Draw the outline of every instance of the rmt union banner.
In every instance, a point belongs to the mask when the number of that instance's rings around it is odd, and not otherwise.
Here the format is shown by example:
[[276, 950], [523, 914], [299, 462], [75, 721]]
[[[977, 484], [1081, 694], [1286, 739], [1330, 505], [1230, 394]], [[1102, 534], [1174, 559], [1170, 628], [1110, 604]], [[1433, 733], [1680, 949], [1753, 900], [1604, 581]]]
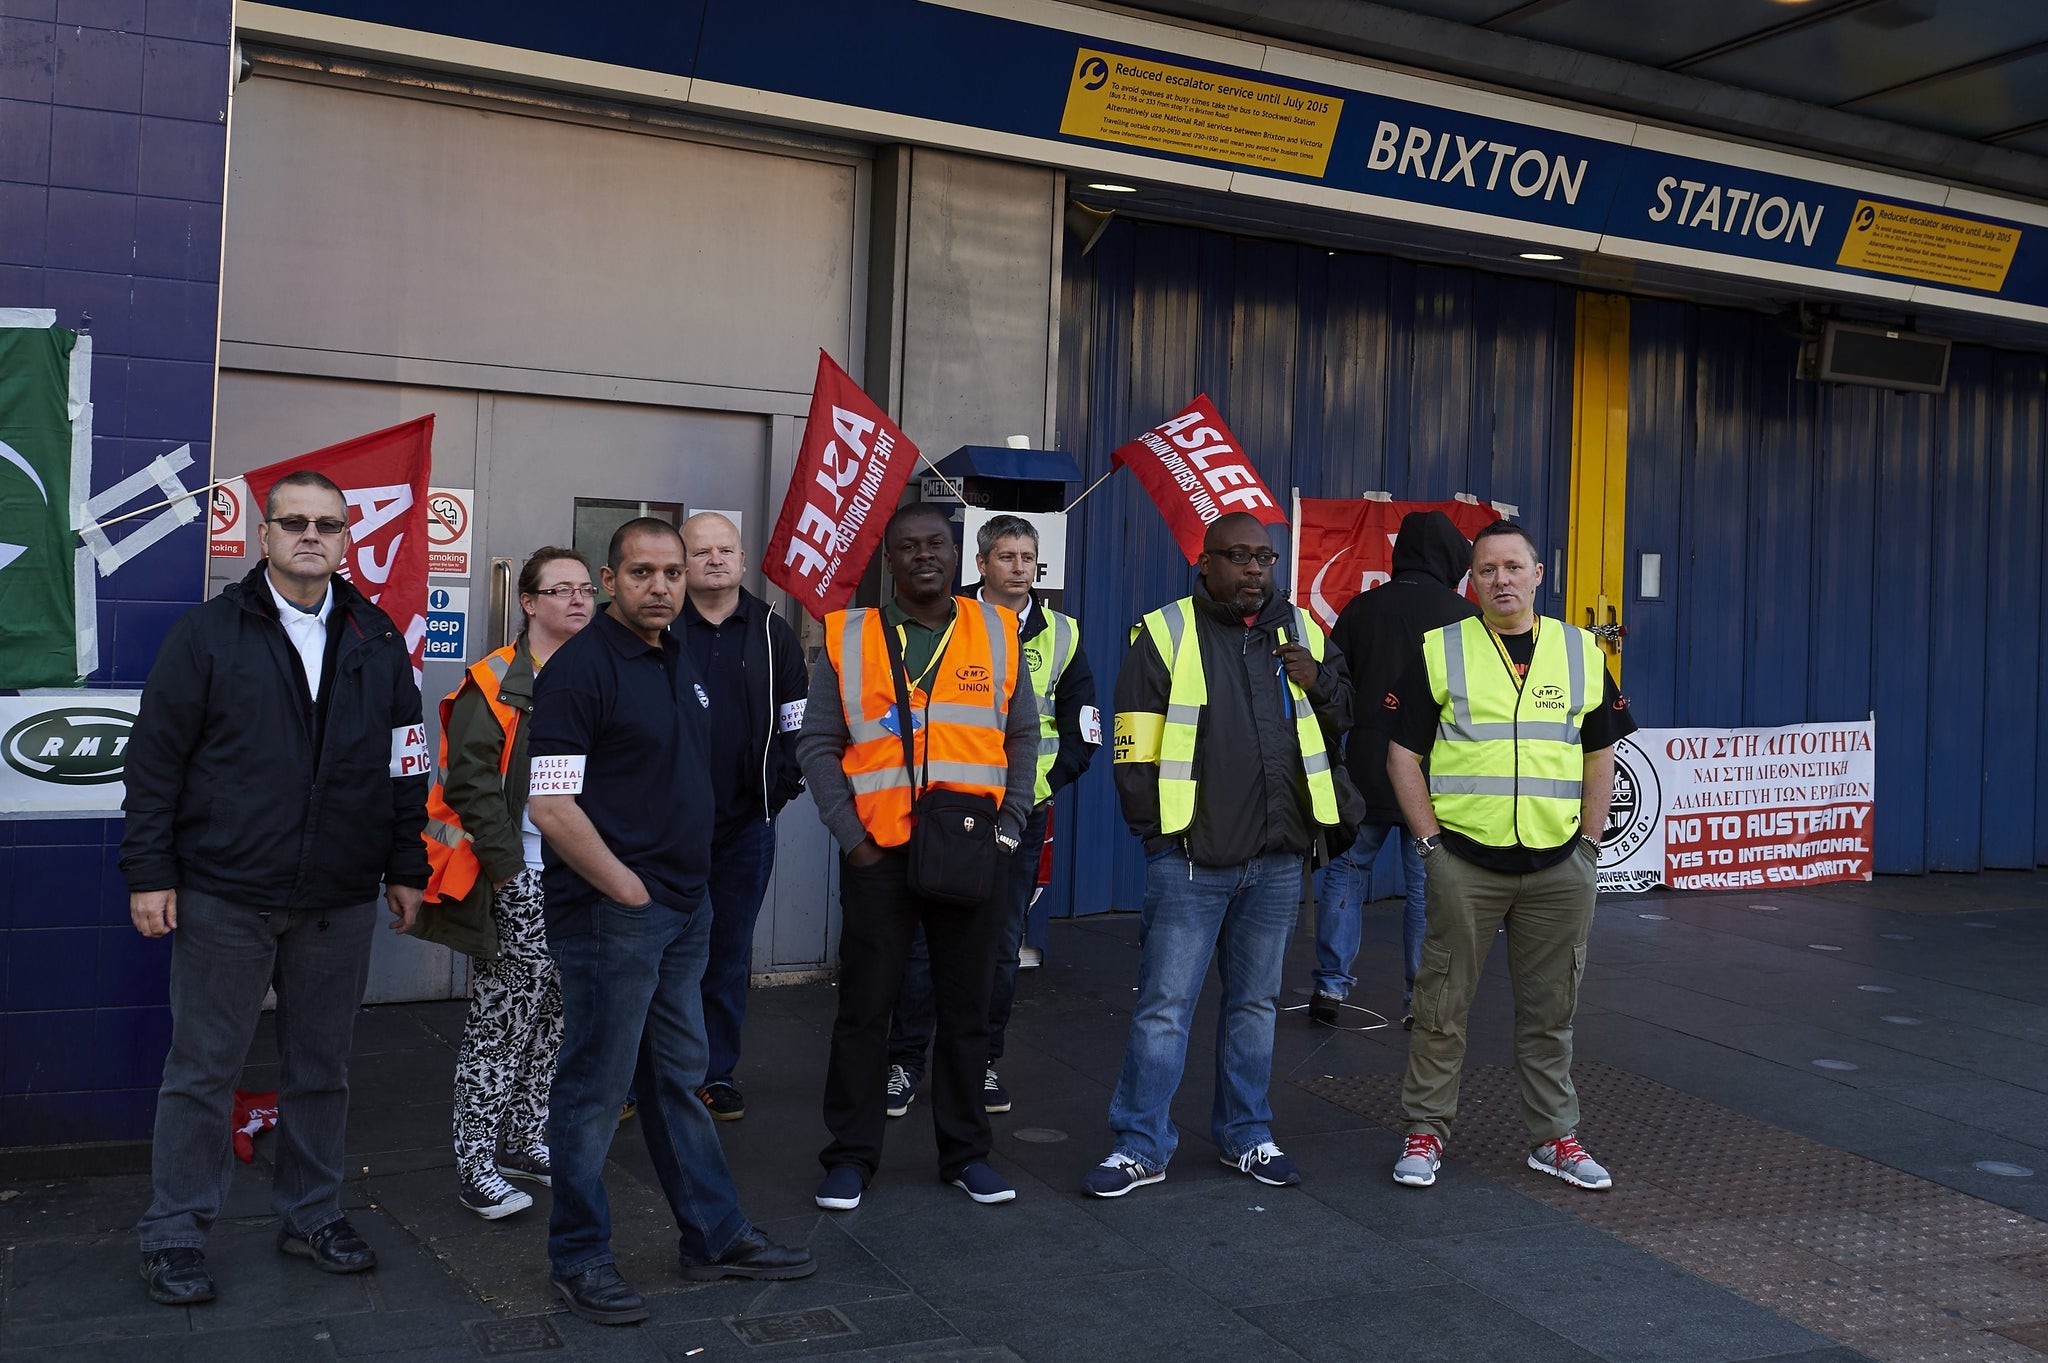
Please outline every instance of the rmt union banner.
[[1644, 891], [1659, 885], [1681, 890], [1730, 891], [1871, 879], [1873, 866], [1874, 720], [1855, 723], [1802, 725], [1775, 729], [1642, 729], [1615, 745], [1615, 796], [1601, 841], [1600, 890]]

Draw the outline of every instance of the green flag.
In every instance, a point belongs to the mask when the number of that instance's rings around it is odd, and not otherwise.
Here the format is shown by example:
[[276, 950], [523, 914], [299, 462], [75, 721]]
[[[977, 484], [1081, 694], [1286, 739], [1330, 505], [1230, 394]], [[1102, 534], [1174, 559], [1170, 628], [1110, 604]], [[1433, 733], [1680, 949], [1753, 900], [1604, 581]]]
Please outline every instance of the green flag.
[[71, 524], [89, 460], [89, 428], [82, 372], [74, 402], [74, 352], [79, 350], [79, 335], [62, 327], [0, 327], [0, 688], [76, 685], [80, 679], [76, 585], [77, 541]]

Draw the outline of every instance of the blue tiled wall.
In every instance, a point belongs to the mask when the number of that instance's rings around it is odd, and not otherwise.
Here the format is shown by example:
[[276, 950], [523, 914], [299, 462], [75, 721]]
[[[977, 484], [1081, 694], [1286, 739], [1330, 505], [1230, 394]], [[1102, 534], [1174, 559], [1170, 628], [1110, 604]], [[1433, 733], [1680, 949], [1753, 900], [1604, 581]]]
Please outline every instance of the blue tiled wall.
[[[209, 462], [232, 31], [230, 0], [0, 0], [0, 307], [53, 307], [61, 324], [93, 335], [94, 491], [184, 444], [192, 446], [188, 486], [203, 481]], [[143, 940], [130, 926], [117, 860], [119, 820], [0, 821], [0, 1146], [146, 1137], [170, 1029], [166, 989], [169, 942]], [[204, 518], [172, 535], [98, 583], [100, 668], [92, 685], [139, 686], [171, 621], [204, 595]]]

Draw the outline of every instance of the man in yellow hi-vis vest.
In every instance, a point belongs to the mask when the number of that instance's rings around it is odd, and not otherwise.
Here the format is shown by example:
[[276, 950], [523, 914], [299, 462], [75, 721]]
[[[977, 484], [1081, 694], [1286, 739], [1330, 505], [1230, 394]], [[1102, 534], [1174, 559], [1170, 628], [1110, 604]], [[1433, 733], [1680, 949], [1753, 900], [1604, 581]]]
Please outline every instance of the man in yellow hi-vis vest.
[[1426, 867], [1427, 927], [1413, 998], [1414, 1023], [1402, 1096], [1408, 1136], [1393, 1179], [1410, 1187], [1433, 1184], [1456, 1108], [1469, 1008], [1495, 931], [1505, 927], [1516, 1017], [1515, 1047], [1524, 1118], [1533, 1139], [1529, 1166], [1590, 1190], [1611, 1187], [1611, 1177], [1575, 1139], [1580, 1110], [1570, 1074], [1574, 1016], [1597, 889], [1598, 848], [1613, 791], [1613, 744], [1636, 728], [1591, 633], [1535, 614], [1534, 597], [1544, 571], [1535, 544], [1523, 528], [1502, 520], [1481, 529], [1472, 546], [1471, 576], [1483, 614], [1428, 632], [1402, 680], [1380, 703], [1381, 724], [1389, 734], [1388, 774]]
[[1298, 1183], [1302, 1175], [1272, 1139], [1269, 1089], [1276, 1009], [1285, 952], [1303, 894], [1303, 861], [1323, 828], [1338, 824], [1338, 792], [1330, 757], [1351, 718], [1351, 689], [1342, 657], [1305, 613], [1275, 593], [1270, 576], [1277, 558], [1263, 526], [1249, 514], [1233, 513], [1208, 526], [1194, 594], [1150, 614], [1137, 627], [1115, 688], [1114, 774], [1124, 816], [1147, 856], [1140, 982], [1122, 1074], [1108, 1114], [1116, 1142], [1109, 1156], [1083, 1179], [1084, 1192], [1110, 1198], [1162, 1179], [1179, 1140], [1168, 1110], [1183, 1073], [1190, 1022], [1213, 955], [1222, 980], [1211, 1135], [1225, 1164], [1274, 1187]]

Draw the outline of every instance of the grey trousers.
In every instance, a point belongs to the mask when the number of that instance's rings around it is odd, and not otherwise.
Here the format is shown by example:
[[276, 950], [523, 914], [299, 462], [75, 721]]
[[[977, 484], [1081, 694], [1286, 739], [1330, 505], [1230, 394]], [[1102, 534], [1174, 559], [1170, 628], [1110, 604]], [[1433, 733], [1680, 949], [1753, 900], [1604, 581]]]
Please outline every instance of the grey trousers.
[[275, 986], [280, 1108], [272, 1205], [288, 1229], [306, 1236], [339, 1219], [348, 1105], [347, 1065], [356, 1015], [365, 990], [377, 914], [374, 904], [324, 911], [265, 910], [182, 889], [177, 896], [170, 983], [172, 1039], [159, 1096], [152, 1155], [153, 1201], [136, 1227], [142, 1252], [174, 1247], [203, 1249], [228, 1193], [235, 1163], [229, 1126], [234, 1088], [247, 1055], [266, 990]]

